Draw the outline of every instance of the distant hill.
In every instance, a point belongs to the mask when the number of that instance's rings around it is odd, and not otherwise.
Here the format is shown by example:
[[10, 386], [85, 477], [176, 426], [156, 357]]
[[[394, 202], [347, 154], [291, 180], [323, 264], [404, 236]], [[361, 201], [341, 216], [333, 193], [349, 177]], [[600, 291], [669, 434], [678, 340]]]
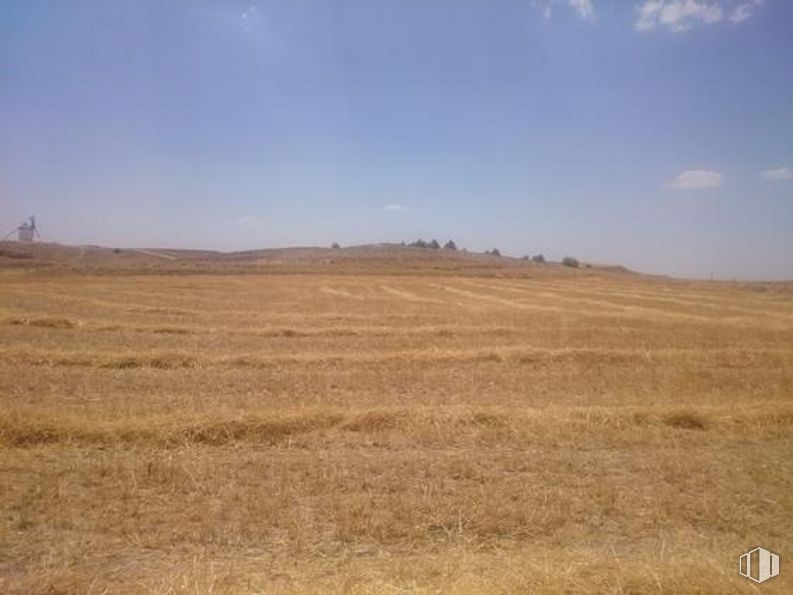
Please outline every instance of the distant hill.
[[49, 243], [0, 242], [0, 269], [63, 270], [103, 273], [197, 273], [203, 272], [300, 273], [384, 273], [405, 274], [438, 273], [507, 276], [568, 276], [602, 274], [634, 274], [620, 266], [583, 265], [576, 270], [557, 263], [537, 263], [523, 259], [457, 250], [408, 247], [396, 244], [363, 245], [339, 248], [307, 247], [278, 248], [228, 252], [197, 250], [111, 248], [92, 245], [72, 246]]

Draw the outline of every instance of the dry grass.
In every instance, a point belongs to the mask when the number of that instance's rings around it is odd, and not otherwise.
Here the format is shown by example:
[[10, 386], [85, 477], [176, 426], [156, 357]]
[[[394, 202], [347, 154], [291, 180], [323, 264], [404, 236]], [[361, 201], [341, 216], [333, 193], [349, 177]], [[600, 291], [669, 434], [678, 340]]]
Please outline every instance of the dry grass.
[[[738, 554], [762, 544], [785, 557], [792, 551], [793, 501], [793, 295], [789, 288], [686, 283], [604, 274], [507, 278], [466, 274], [410, 275], [405, 265], [393, 274], [187, 275], [4, 271], [0, 288], [0, 552], [1, 593], [515, 593], [759, 593], [735, 572]], [[793, 576], [782, 563], [783, 574], [761, 587], [764, 593], [791, 592]], [[177, 266], [179, 261], [157, 259], [156, 267]]]

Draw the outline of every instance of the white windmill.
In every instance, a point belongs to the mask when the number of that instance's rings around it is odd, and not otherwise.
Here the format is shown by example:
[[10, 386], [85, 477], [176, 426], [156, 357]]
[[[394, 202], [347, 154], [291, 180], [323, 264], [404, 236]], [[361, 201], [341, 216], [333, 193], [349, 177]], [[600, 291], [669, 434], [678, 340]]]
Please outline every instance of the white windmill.
[[36, 225], [35, 216], [30, 216], [28, 221], [24, 222], [5, 236], [2, 240], [5, 240], [15, 233], [18, 233], [18, 241], [23, 242], [33, 242], [35, 238], [40, 238], [39, 232]]

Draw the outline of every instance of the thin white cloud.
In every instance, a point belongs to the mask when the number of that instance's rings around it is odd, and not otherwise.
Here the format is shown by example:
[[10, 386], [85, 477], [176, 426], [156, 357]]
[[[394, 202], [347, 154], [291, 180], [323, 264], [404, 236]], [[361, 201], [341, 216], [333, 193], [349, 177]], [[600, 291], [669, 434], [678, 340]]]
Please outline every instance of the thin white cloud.
[[751, 18], [756, 8], [763, 4], [763, 0], [753, 0], [748, 2], [743, 2], [735, 7], [728, 18], [731, 21], [736, 24], [741, 23]]
[[395, 212], [404, 212], [409, 211], [409, 208], [403, 205], [396, 203], [388, 204], [383, 207], [386, 211]]
[[262, 16], [258, 8], [254, 5], [250, 5], [240, 13], [239, 20], [239, 26], [242, 31], [251, 32], [258, 28], [262, 22]]
[[696, 23], [714, 23], [724, 19], [724, 12], [720, 4], [706, 0], [647, 0], [638, 7], [638, 15], [636, 23], [636, 29], [643, 31], [654, 29], [658, 27], [665, 27], [674, 32], [681, 32], [689, 29]]
[[533, 5], [541, 7], [543, 15], [546, 19], [551, 17], [554, 7], [558, 5], [564, 5], [575, 12], [579, 18], [592, 21], [595, 17], [595, 4], [594, 0], [534, 0]]
[[254, 217], [250, 216], [244, 216], [237, 220], [237, 225], [248, 227], [261, 227], [261, 221]]
[[595, 15], [593, 0], [568, 0], [568, 4], [578, 15], [580, 17], [584, 19], [592, 19]]
[[674, 180], [665, 186], [677, 190], [697, 189], [719, 187], [723, 182], [723, 176], [720, 172], [705, 170], [685, 170], [678, 175]]
[[677, 33], [686, 31], [699, 24], [710, 24], [717, 23], [727, 20], [737, 24], [745, 21], [753, 15], [755, 9], [763, 4], [763, 0], [746, 0], [742, 1], [728, 0], [644, 0], [636, 9], [637, 14], [635, 28], [640, 31], [645, 31], [661, 28]]
[[637, 19], [635, 24], [635, 28], [640, 31], [644, 31], [654, 29], [657, 23], [658, 15], [663, 6], [663, 1], [656, 1], [648, 0], [636, 8], [637, 15]]
[[761, 176], [767, 180], [772, 181], [778, 181], [789, 180], [793, 179], [793, 170], [786, 166], [780, 166], [780, 167], [769, 169], [761, 172]]

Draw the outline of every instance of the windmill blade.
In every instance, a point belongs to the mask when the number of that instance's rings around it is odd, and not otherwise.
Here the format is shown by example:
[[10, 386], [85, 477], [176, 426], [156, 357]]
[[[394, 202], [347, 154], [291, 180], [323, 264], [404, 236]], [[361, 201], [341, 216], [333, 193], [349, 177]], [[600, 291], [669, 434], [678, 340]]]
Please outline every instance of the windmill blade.
[[4, 241], [19, 230], [19, 227], [16, 228], [12, 230], [3, 237], [3, 241]]
[[35, 234], [35, 237], [40, 238], [40, 236], [36, 223], [35, 215], [31, 215], [29, 218], [30, 226], [30, 228], [33, 234]]

